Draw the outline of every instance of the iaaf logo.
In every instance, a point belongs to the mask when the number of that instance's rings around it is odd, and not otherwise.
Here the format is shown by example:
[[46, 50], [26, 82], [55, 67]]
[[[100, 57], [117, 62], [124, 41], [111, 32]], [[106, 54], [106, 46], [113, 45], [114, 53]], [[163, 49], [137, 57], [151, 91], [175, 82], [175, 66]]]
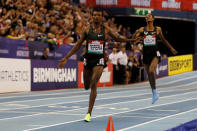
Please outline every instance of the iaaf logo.
[[151, 5], [151, 0], [131, 0], [131, 5], [139, 6], [150, 7]]
[[167, 1], [162, 1], [162, 8], [169, 8], [180, 9], [181, 7], [181, 2], [176, 2], [176, 0], [169, 0]]

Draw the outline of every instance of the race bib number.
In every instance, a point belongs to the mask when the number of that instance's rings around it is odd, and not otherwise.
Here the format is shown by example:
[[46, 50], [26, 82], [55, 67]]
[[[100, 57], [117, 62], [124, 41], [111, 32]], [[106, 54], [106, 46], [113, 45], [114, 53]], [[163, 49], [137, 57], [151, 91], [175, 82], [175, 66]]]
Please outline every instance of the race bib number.
[[145, 35], [144, 38], [144, 46], [152, 46], [156, 45], [156, 39], [155, 35]]
[[88, 53], [101, 54], [103, 54], [104, 42], [105, 41], [97, 40], [90, 40], [88, 43]]

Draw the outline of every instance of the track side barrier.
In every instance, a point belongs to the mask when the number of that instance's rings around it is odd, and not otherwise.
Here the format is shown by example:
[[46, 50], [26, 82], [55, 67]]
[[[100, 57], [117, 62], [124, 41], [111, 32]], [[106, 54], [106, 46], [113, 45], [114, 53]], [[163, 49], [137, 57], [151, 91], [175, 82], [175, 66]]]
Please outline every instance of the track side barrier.
[[31, 89], [32, 91], [39, 90], [61, 89], [68, 88], [77, 88], [77, 84], [78, 78], [77, 76], [78, 72], [78, 62], [73, 60], [68, 60], [67, 63], [64, 68], [58, 68], [58, 62], [60, 61], [50, 60], [31, 60]]
[[193, 56], [191, 55], [180, 55], [182, 56], [169, 57], [168, 60], [168, 68], [169, 66], [168, 71], [169, 75], [174, 75], [182, 73], [187, 72], [193, 71]]
[[[113, 85], [113, 65], [110, 63], [108, 63], [106, 68], [105, 68], [99, 81], [97, 85], [98, 87], [111, 86]], [[78, 65], [78, 70], [79, 68], [78, 73], [78, 88], [84, 88], [84, 84], [82, 83], [84, 83], [83, 78], [83, 69], [84, 67], [83, 62], [79, 62]]]
[[[160, 63], [158, 65], [155, 71], [156, 78], [159, 78], [164, 76], [168, 76], [168, 58], [164, 58], [166, 59], [162, 59]], [[145, 80], [148, 80], [148, 76], [145, 70], [144, 72], [145, 76]]]
[[30, 64], [30, 60], [24, 59], [16, 59], [4, 58], [0, 58], [0, 93], [14, 92], [29, 91], [30, 91], [31, 87], [31, 73]]

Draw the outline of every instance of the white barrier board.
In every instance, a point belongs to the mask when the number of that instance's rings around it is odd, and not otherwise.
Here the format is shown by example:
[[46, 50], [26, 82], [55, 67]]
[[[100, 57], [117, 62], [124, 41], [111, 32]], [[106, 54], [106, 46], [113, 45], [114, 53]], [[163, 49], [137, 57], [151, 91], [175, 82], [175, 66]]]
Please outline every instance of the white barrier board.
[[29, 91], [31, 90], [31, 71], [30, 60], [22, 59], [16, 59], [0, 58], [0, 93], [12, 92]]

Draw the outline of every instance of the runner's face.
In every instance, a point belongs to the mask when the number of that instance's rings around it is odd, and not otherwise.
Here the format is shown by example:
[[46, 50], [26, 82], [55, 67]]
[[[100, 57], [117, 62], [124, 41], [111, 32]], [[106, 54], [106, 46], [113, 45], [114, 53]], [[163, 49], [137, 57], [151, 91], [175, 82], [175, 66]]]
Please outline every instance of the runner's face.
[[146, 22], [150, 22], [154, 21], [154, 19], [152, 15], [150, 14], [148, 14], [145, 16]]
[[96, 11], [94, 11], [93, 14], [93, 18], [94, 22], [99, 23], [102, 21], [102, 12]]

